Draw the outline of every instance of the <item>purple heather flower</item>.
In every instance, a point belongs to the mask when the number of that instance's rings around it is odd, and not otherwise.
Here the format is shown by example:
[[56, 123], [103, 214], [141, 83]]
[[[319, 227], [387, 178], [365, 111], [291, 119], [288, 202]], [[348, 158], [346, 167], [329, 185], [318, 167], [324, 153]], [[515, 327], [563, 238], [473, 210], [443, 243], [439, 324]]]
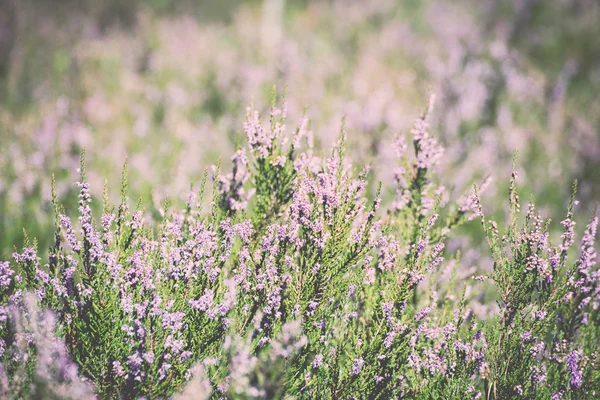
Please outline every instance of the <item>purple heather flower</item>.
[[531, 340], [532, 338], [532, 336], [531, 331], [526, 331], [521, 334], [521, 339], [526, 342]]
[[392, 331], [391, 331], [387, 333], [385, 338], [384, 341], [384, 345], [386, 348], [390, 348], [392, 346], [394, 339], [396, 335], [396, 332]]
[[563, 399], [564, 391], [562, 389], [557, 392], [553, 393], [551, 397], [551, 400], [561, 400]]
[[295, 150], [300, 147], [300, 141], [303, 137], [307, 137], [309, 143], [309, 147], [311, 147], [312, 139], [312, 131], [309, 131], [309, 120], [307, 116], [303, 116], [300, 121], [297, 128], [293, 138], [292, 144], [292, 148]]
[[581, 386], [582, 380], [582, 375], [581, 371], [576, 371], [571, 374], [571, 385], [577, 389], [579, 389]]
[[10, 315], [9, 307], [4, 306], [0, 306], [0, 323], [3, 323], [7, 321], [8, 319], [9, 313]]
[[165, 348], [171, 349], [174, 354], [178, 354], [181, 353], [185, 345], [185, 341], [182, 339], [174, 339], [172, 335], [168, 335], [164, 345]]
[[277, 156], [276, 158], [275, 156], [271, 162], [272, 167], [273, 166], [277, 166], [281, 167], [285, 166], [285, 165], [287, 158], [284, 156]]
[[149, 351], [143, 354], [143, 358], [147, 363], [152, 364], [154, 361], [154, 353], [151, 351]]
[[390, 317], [394, 309], [394, 302], [383, 302], [382, 305], [382, 310], [385, 317]]
[[380, 237], [378, 245], [379, 249], [378, 258], [378, 265], [381, 271], [391, 271], [397, 263], [398, 256], [401, 252], [401, 246], [399, 241], [391, 235]]
[[140, 339], [144, 339], [146, 335], [146, 331], [143, 327], [142, 323], [138, 320], [136, 319], [134, 322], [134, 329], [137, 335]]
[[37, 254], [34, 248], [30, 247], [23, 249], [23, 253], [20, 254], [16, 252], [13, 253], [13, 257], [17, 263], [36, 263], [38, 259]]
[[244, 124], [244, 129], [247, 136], [249, 146], [256, 151], [258, 157], [263, 158], [268, 157], [272, 144], [273, 138], [270, 133], [266, 132], [261, 123], [260, 120], [258, 111], [254, 110], [247, 106], [246, 113], [246, 120]]
[[137, 352], [128, 357], [128, 361], [127, 363], [130, 368], [134, 371], [138, 370], [141, 367], [143, 360], [138, 352]]
[[171, 364], [164, 362], [163, 363], [158, 371], [159, 373], [159, 378], [158, 376], [159, 381], [160, 381], [164, 380], [168, 371], [171, 367]]
[[348, 289], [347, 297], [353, 297], [356, 291], [356, 285], [352, 284], [351, 284]]
[[187, 350], [182, 352], [179, 358], [180, 362], [184, 362], [188, 360], [193, 354], [191, 351]]
[[437, 221], [439, 217], [439, 215], [437, 214], [433, 214], [428, 220], [427, 225], [427, 229], [431, 229], [435, 224]]
[[64, 230], [64, 233], [68, 243], [73, 250], [73, 251], [78, 252], [80, 251], [81, 247], [77, 239], [74, 231], [72, 227], [71, 219], [67, 216], [62, 214], [59, 217], [60, 223]]
[[10, 285], [11, 281], [11, 277], [14, 273], [14, 272], [11, 268], [10, 270], [10, 266], [9, 262], [5, 261], [6, 262], [0, 262], [0, 287], [2, 288], [6, 288]]
[[189, 300], [189, 303], [192, 308], [195, 309], [202, 311], [205, 311], [211, 307], [213, 303], [214, 295], [213, 291], [209, 289], [205, 289], [205, 292], [203, 296], [202, 296], [197, 300]]
[[418, 355], [413, 352], [409, 355], [408, 360], [408, 366], [416, 370], [417, 372], [420, 371], [422, 362]]
[[459, 204], [459, 212], [466, 214], [470, 212], [469, 221], [479, 217], [483, 217], [479, 195], [480, 197], [487, 189], [492, 181], [491, 177], [487, 177], [477, 189], [477, 191], [471, 188], [471, 193], [466, 197], [461, 200]]
[[183, 318], [186, 314], [182, 312], [176, 312], [174, 313], [164, 313], [162, 317], [162, 325], [163, 329], [168, 329], [172, 331], [172, 332], [176, 332], [180, 330], [183, 326]]
[[248, 161], [244, 149], [239, 149], [231, 159], [233, 162], [233, 171], [227, 175], [221, 176], [219, 182], [218, 182], [220, 190], [225, 197], [228, 208], [235, 211], [246, 209], [250, 193], [246, 193], [244, 189], [244, 185], [250, 176], [247, 167]]
[[368, 268], [365, 274], [365, 276], [363, 280], [363, 284], [367, 285], [371, 285], [375, 282], [376, 276], [376, 269], [371, 267], [372, 268]]
[[530, 352], [534, 357], [536, 357], [543, 354], [546, 348], [545, 343], [541, 341], [531, 347]]
[[103, 253], [102, 245], [100, 241], [100, 237], [99, 233], [95, 231], [93, 223], [92, 212], [90, 205], [91, 201], [91, 196], [88, 182], [79, 182], [76, 184], [80, 187], [79, 202], [79, 221], [81, 225], [81, 232], [84, 239], [89, 245], [90, 258], [92, 265], [99, 260]]
[[104, 231], [105, 232], [109, 232], [112, 225], [116, 218], [115, 214], [109, 213], [104, 213], [101, 218], [101, 224]]
[[392, 144], [392, 148], [394, 149], [396, 156], [396, 157], [400, 159], [405, 153], [407, 146], [406, 141], [404, 137], [400, 135], [397, 135]]
[[523, 394], [523, 389], [521, 385], [518, 385], [514, 387], [514, 391], [518, 394], [516, 395], [522, 396]]
[[574, 228], [576, 224], [572, 219], [574, 215], [569, 211], [566, 218], [560, 223], [564, 226], [564, 231], [561, 237], [563, 239], [563, 243], [561, 246], [561, 251], [564, 252], [573, 244], [574, 240]]
[[434, 104], [435, 96], [432, 95], [429, 100], [426, 113], [425, 113], [415, 121], [411, 133], [418, 149], [415, 164], [418, 168], [425, 169], [429, 169], [434, 166], [438, 162], [444, 151], [443, 147], [439, 146], [436, 139], [430, 136], [428, 130], [429, 124], [428, 120]]
[[126, 375], [126, 372], [122, 365], [119, 361], [115, 361], [112, 363], [113, 373], [118, 377], [122, 377]]
[[580, 388], [582, 381], [582, 371], [578, 369], [579, 359], [579, 354], [577, 350], [573, 350], [566, 358], [567, 369], [571, 375], [570, 382], [572, 386], [576, 389]]
[[416, 246], [416, 255], [417, 257], [420, 256], [427, 246], [428, 245], [428, 241], [425, 239], [421, 239]]
[[317, 354], [314, 359], [313, 364], [313, 368], [318, 368], [322, 366], [323, 362], [323, 358], [324, 358], [322, 354]]
[[532, 381], [537, 385], [541, 384], [546, 381], [547, 374], [543, 365], [541, 367], [533, 366], [532, 365], [531, 377]]
[[417, 321], [419, 321], [429, 314], [433, 311], [432, 307], [426, 307], [422, 309], [416, 314], [415, 319]]
[[444, 337], [447, 338], [448, 338], [455, 333], [457, 329], [455, 325], [451, 323], [448, 323], [448, 324], [444, 326], [443, 333]]
[[364, 359], [361, 357], [360, 357], [356, 359], [355, 358], [352, 369], [350, 373], [353, 375], [359, 375], [361, 371], [364, 364]]
[[546, 316], [546, 311], [541, 310], [537, 310], [539, 311], [536, 311], [535, 316], [536, 320], [543, 320]]

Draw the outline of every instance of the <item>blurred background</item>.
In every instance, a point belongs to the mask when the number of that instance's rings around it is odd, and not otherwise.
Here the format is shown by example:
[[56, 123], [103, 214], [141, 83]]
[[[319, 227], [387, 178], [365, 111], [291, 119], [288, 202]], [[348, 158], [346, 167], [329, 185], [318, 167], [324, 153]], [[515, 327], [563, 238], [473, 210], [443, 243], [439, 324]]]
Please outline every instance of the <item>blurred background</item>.
[[121, 168], [127, 155], [130, 163], [130, 191], [148, 210], [156, 212], [165, 196], [184, 199], [207, 167], [223, 156], [225, 164], [242, 135], [245, 107], [252, 102], [258, 109], [267, 109], [272, 86], [287, 87], [288, 128], [293, 129], [305, 110], [312, 121], [316, 147], [326, 148], [336, 140], [344, 114], [352, 156], [359, 162], [372, 162], [375, 178], [392, 185], [394, 156], [389, 145], [395, 134], [408, 132], [431, 91], [438, 96], [431, 128], [447, 148], [439, 173], [444, 186], [457, 196], [489, 174], [495, 179], [483, 206], [492, 213], [503, 213], [513, 157], [516, 150], [523, 198], [530, 196], [557, 222], [563, 218], [573, 179], [579, 179], [583, 216], [588, 218], [600, 192], [600, 4], [597, 0], [466, 0], [458, 2], [414, 0], [326, 0], [216, 0], [0, 0], [0, 258], [7, 259], [15, 246], [22, 246], [24, 226], [46, 248], [53, 236], [50, 177], [56, 174], [58, 195], [70, 214], [76, 211], [79, 151], [87, 148], [88, 175], [93, 191], [100, 199], [105, 178], [113, 194], [118, 194]]

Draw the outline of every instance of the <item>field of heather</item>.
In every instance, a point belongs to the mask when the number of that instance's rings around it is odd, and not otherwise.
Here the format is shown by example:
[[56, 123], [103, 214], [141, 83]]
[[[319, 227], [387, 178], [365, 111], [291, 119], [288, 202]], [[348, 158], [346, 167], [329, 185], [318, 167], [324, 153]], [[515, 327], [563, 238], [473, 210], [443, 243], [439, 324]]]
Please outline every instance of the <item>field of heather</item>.
[[597, 0], [218, 0], [0, 0], [0, 399], [470, 399], [493, 400], [518, 399], [583, 400], [600, 398], [600, 266], [597, 255], [600, 184], [600, 4]]

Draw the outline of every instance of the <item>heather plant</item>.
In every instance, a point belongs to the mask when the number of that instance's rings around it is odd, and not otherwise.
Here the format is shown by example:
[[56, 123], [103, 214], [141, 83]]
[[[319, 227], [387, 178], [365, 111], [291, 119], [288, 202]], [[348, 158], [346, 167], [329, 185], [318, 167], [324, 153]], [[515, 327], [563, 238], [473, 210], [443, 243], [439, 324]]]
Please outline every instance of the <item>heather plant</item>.
[[[346, 126], [342, 123], [338, 141], [326, 157], [316, 156], [309, 119], [302, 117], [294, 132], [288, 134], [286, 106], [274, 97], [267, 122], [251, 106], [246, 113], [246, 144], [233, 153], [230, 173], [223, 173], [221, 164], [214, 167], [210, 186], [208, 170], [183, 207], [168, 199], [163, 202], [157, 222], [139, 204], [134, 208], [128, 194], [127, 162], [123, 168], [120, 205], [111, 205], [106, 183], [100, 215], [96, 218], [86, 170], [86, 152], [81, 155], [77, 220], [67, 215], [53, 189], [56, 234], [46, 257], [41, 255], [36, 240], [25, 240], [23, 251], [15, 251], [12, 262], [0, 263], [2, 391], [9, 397], [36, 397], [41, 389], [61, 398], [91, 390], [100, 398], [440, 398], [533, 398], [564, 399], [595, 398], [599, 392], [600, 368], [596, 346], [599, 335], [600, 278], [594, 248], [598, 219], [593, 216], [581, 241], [580, 254], [575, 254], [574, 192], [559, 243], [552, 246], [550, 224], [531, 205], [522, 219], [515, 171], [509, 190], [509, 219], [501, 236], [499, 224], [484, 214], [480, 196], [489, 180], [457, 199], [441, 185], [435, 171], [445, 151], [429, 128], [434, 102], [433, 95], [407, 137], [399, 136], [393, 141], [397, 157], [393, 187], [370, 186], [370, 167], [355, 165], [346, 151]], [[460, 253], [446, 249], [446, 240], [461, 225], [480, 218], [493, 262], [491, 271], [465, 280], [459, 279]], [[480, 299], [471, 296], [472, 278], [489, 285], [499, 310], [490, 317], [481, 317], [474, 312]], [[40, 312], [32, 308], [27, 292], [33, 292], [42, 309], [51, 311], [43, 325], [35, 322]], [[55, 358], [59, 359], [57, 370], [48, 367]]]
[[[53, 313], [47, 310], [41, 310], [38, 305], [38, 300], [33, 293], [25, 293], [19, 305], [13, 305], [3, 308], [3, 324], [10, 315], [11, 326], [3, 326], [3, 341], [2, 354], [6, 361], [0, 367], [0, 393], [3, 398], [21, 398], [25, 397], [55, 399], [93, 399], [92, 387], [86, 379], [79, 376], [77, 366], [71, 361], [63, 339], [55, 337], [55, 319]], [[5, 348], [7, 337], [11, 343], [11, 347]]]
[[[157, 214], [162, 198], [185, 196], [190, 183], [200, 180], [204, 167], [236, 149], [235, 134], [243, 122], [245, 105], [253, 98], [266, 105], [272, 83], [287, 84], [293, 94], [286, 111], [295, 122], [308, 104], [313, 128], [319, 130], [314, 143], [316, 151], [326, 151], [335, 140], [341, 115], [347, 115], [348, 151], [358, 163], [372, 163], [371, 184], [381, 179], [386, 186], [392, 182], [394, 155], [386, 139], [398, 131], [407, 131], [424, 99], [422, 93], [431, 87], [438, 95], [437, 110], [431, 121], [446, 152], [437, 169], [446, 188], [461, 193], [491, 172], [495, 178], [510, 175], [512, 154], [519, 149], [519, 167], [526, 190], [536, 194], [538, 207], [555, 220], [562, 214], [562, 195], [574, 178], [581, 178], [579, 200], [587, 207], [598, 197], [596, 172], [599, 156], [597, 97], [598, 77], [597, 4], [589, 0], [538, 2], [395, 2], [390, 0], [309, 2], [269, 0], [244, 3], [232, 9], [230, 20], [207, 20], [205, 2], [189, 2], [164, 13], [135, 1], [139, 8], [125, 5], [128, 24], [106, 24], [105, 18], [94, 18], [105, 5], [76, 7], [67, 1], [60, 5], [35, 7], [26, 2], [13, 2], [19, 24], [3, 91], [0, 124], [0, 166], [3, 172], [0, 178], [0, 252], [5, 259], [22, 243], [22, 225], [39, 240], [44, 253], [52, 236], [49, 170], [55, 173], [58, 198], [70, 213], [77, 208], [71, 179], [82, 147], [95, 148], [88, 158], [88, 181], [93, 192], [100, 192], [105, 178], [114, 183], [125, 156], [129, 155], [130, 195], [141, 200], [148, 213]], [[468, 248], [477, 251], [483, 244], [473, 232]], [[497, 210], [502, 206], [499, 195], [490, 197], [487, 204]], [[504, 191], [505, 181], [500, 178], [490, 191]], [[229, 171], [227, 156], [223, 165]]]

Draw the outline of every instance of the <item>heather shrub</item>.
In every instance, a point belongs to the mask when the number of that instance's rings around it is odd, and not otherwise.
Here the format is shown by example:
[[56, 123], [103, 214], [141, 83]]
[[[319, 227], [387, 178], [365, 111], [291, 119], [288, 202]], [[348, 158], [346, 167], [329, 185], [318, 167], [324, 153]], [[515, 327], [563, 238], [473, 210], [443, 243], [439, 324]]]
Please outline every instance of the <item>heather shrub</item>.
[[[34, 397], [46, 392], [58, 397], [83, 396], [90, 390], [99, 398], [445, 398], [540, 398], [557, 399], [596, 398], [600, 389], [600, 367], [596, 348], [599, 334], [600, 278], [594, 248], [598, 219], [594, 215], [584, 233], [578, 253], [575, 248], [575, 190], [563, 223], [564, 232], [554, 245], [549, 223], [530, 204], [522, 217], [515, 171], [510, 184], [508, 221], [499, 223], [485, 216], [480, 196], [488, 181], [457, 198], [440, 184], [435, 169], [445, 151], [429, 128], [433, 96], [407, 136], [395, 137], [394, 187], [372, 186], [369, 166], [354, 164], [346, 151], [346, 132], [343, 122], [336, 146], [323, 158], [314, 147], [310, 122], [305, 116], [289, 134], [286, 109], [274, 99], [267, 121], [249, 107], [244, 126], [247, 142], [232, 155], [230, 173], [219, 164], [201, 180], [181, 208], [166, 198], [156, 222], [139, 204], [134, 207], [128, 195], [127, 162], [123, 170], [120, 205], [111, 205], [106, 184], [100, 217], [95, 218], [83, 151], [81, 155], [77, 220], [66, 214], [53, 190], [56, 234], [47, 255], [42, 258], [36, 240], [26, 240], [23, 250], [14, 252], [12, 261], [0, 263], [2, 392], [7, 397]], [[462, 278], [458, 273], [461, 252], [444, 248], [458, 226], [480, 219], [493, 265], [486, 274]], [[52, 311], [41, 325], [28, 293], [33, 292], [42, 309]], [[498, 309], [489, 316], [479, 316], [476, 309], [494, 301]], [[60, 359], [57, 367], [49, 368], [51, 357]]]
[[[390, 185], [395, 155], [386, 140], [396, 132], [409, 130], [427, 89], [438, 93], [438, 106], [431, 123], [447, 151], [437, 170], [444, 185], [460, 194], [490, 173], [497, 179], [487, 194], [507, 191], [513, 153], [517, 150], [523, 189], [535, 195], [538, 207], [555, 220], [562, 218], [563, 196], [575, 177], [581, 180], [579, 199], [587, 209], [598, 197], [599, 124], [598, 23], [600, 7], [593, 0], [496, 2], [394, 1], [321, 1], [273, 0], [238, 2], [227, 20], [208, 19], [212, 2], [198, 1], [156, 9], [147, 5], [170, 2], [160, 0], [127, 2], [57, 1], [12, 1], [18, 21], [13, 51], [4, 77], [0, 75], [0, 170], [0, 257], [8, 259], [14, 246], [22, 246], [22, 226], [39, 239], [42, 253], [50, 246], [53, 230], [49, 173], [55, 172], [58, 199], [70, 213], [77, 207], [71, 178], [76, 170], [81, 147], [95, 150], [88, 155], [88, 181], [93, 192], [100, 193], [105, 178], [115, 183], [125, 156], [129, 155], [129, 194], [154, 215], [167, 195], [176, 201], [202, 176], [204, 167], [236, 149], [235, 136], [243, 124], [245, 106], [254, 98], [259, 106], [267, 105], [272, 83], [289, 86], [288, 114], [296, 122], [309, 104], [308, 115], [319, 134], [315, 136], [315, 150], [327, 152], [335, 138], [341, 115], [347, 115], [348, 151], [356, 163], [372, 163], [374, 179]], [[490, 211], [502, 208], [502, 197], [492, 195], [485, 201]], [[480, 248], [479, 234], [474, 232], [469, 249]], [[118, 23], [107, 23], [112, 10], [127, 9], [112, 15]], [[6, 24], [0, 42], [5, 39], [13, 24]], [[217, 7], [226, 10], [222, 0]]]

